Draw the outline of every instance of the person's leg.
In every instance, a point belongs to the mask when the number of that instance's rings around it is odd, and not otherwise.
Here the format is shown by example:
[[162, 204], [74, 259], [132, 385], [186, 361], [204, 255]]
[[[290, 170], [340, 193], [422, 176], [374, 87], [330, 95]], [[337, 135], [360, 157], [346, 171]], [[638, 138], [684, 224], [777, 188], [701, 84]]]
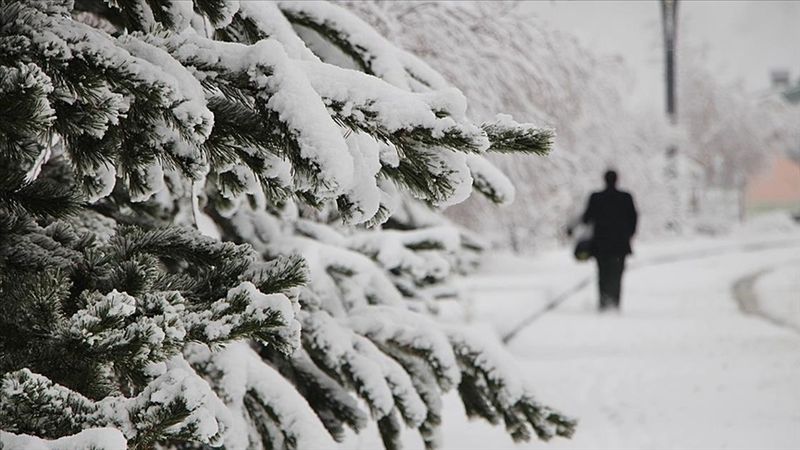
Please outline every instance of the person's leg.
[[596, 256], [596, 258], [598, 269], [598, 286], [599, 306], [599, 310], [605, 310], [610, 306], [609, 301], [609, 274], [609, 259], [604, 256]]
[[611, 298], [612, 306], [618, 309], [620, 308], [621, 298], [621, 293], [622, 275], [624, 271], [625, 263], [625, 256], [615, 256], [610, 264], [609, 275], [609, 293]]

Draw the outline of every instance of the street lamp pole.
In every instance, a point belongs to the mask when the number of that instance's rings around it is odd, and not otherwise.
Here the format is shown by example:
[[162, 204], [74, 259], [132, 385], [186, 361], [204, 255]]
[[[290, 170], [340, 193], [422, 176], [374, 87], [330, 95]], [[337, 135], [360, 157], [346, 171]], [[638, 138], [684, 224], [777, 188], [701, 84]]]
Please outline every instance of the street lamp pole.
[[678, 0], [661, 0], [662, 24], [665, 55], [665, 65], [666, 111], [672, 131], [666, 152], [666, 166], [665, 171], [668, 193], [670, 197], [672, 218], [667, 225], [670, 229], [678, 231], [681, 221], [680, 214], [681, 210], [678, 180], [678, 164], [677, 155], [678, 151], [674, 132], [677, 125], [676, 80], [675, 69], [675, 52], [677, 33]]

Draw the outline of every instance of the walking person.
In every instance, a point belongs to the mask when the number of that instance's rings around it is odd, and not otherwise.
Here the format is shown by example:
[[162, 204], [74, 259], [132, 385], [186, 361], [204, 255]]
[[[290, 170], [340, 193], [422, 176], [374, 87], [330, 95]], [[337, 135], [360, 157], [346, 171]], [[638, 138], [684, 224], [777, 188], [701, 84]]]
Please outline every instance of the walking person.
[[636, 230], [637, 222], [637, 214], [632, 195], [617, 189], [617, 173], [613, 170], [609, 170], [604, 174], [605, 190], [591, 194], [586, 209], [581, 218], [582, 222], [593, 227], [593, 232], [590, 248], [591, 253], [597, 261], [598, 271], [599, 307], [601, 312], [610, 309], [619, 310], [620, 304], [622, 277], [625, 267], [625, 259], [632, 251], [630, 242]]

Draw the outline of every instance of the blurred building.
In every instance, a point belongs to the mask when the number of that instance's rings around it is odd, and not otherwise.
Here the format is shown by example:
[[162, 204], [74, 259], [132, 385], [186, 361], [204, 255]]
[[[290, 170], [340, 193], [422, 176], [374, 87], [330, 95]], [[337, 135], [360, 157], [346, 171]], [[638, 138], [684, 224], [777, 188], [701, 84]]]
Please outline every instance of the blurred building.
[[756, 176], [748, 180], [746, 192], [746, 208], [748, 212], [757, 212], [776, 209], [789, 209], [793, 211], [800, 211], [800, 163], [786, 156], [782, 155], [772, 160], [767, 169]]
[[[795, 213], [800, 213], [800, 140], [773, 159], [761, 173], [747, 180], [745, 196], [746, 211], [753, 213], [777, 209], [788, 209]], [[772, 87], [775, 92], [779, 94], [788, 102], [800, 108], [800, 78], [792, 85], [788, 71], [774, 71], [771, 75]]]

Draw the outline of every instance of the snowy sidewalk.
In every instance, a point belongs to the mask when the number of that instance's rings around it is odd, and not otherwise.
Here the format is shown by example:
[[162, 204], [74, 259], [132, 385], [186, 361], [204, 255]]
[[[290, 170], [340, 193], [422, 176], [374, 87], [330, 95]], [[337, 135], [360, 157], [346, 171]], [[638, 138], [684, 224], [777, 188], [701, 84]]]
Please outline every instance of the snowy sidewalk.
[[[454, 449], [525, 448], [800, 448], [800, 332], [742, 313], [733, 297], [732, 286], [737, 280], [767, 268], [798, 262], [800, 247], [788, 245], [752, 251], [708, 252], [709, 256], [643, 267], [626, 272], [622, 315], [597, 315], [593, 284], [523, 330], [509, 347], [520, 359], [520, 366], [537, 389], [542, 400], [578, 417], [581, 423], [573, 440], [516, 445], [499, 429], [462, 419], [457, 398], [448, 398], [444, 437], [445, 447]], [[474, 314], [492, 320], [500, 333], [562, 287], [564, 275], [580, 276], [594, 269], [588, 265], [569, 268], [567, 261], [555, 256], [523, 264], [513, 261], [514, 273], [503, 273], [498, 261], [492, 274], [470, 280]], [[746, 236], [735, 236], [727, 245], [746, 241]], [[661, 250], [645, 249], [642, 253], [654, 256]], [[697, 251], [698, 243], [687, 243], [684, 247]], [[792, 299], [769, 299], [774, 303]]]

